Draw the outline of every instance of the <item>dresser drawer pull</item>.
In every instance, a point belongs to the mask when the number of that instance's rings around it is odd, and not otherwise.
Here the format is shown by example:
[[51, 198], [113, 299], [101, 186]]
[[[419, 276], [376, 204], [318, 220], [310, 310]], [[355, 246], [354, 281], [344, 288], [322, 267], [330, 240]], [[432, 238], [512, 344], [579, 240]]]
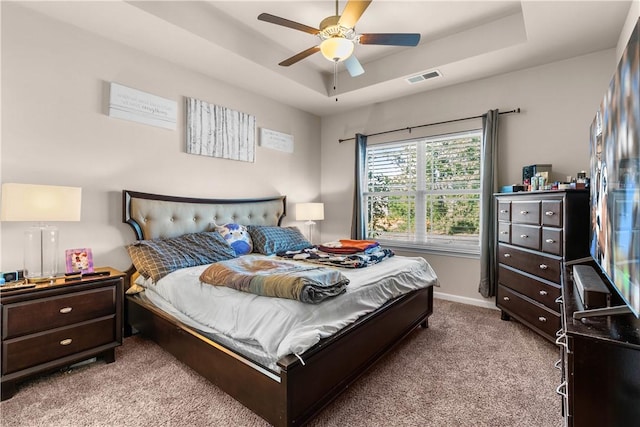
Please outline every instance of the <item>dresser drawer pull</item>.
[[511, 254], [507, 253], [506, 252], [503, 256], [505, 257], [503, 258], [510, 258], [511, 256]]
[[505, 235], [509, 233], [506, 231], [501, 231], [500, 234], [504, 234]]
[[529, 236], [525, 234], [521, 234], [520, 237], [520, 238], [525, 239], [529, 237]]
[[540, 296], [545, 296], [549, 293], [548, 292], [544, 290], [540, 290], [539, 293]]
[[70, 345], [72, 343], [72, 339], [70, 338], [66, 339], [65, 339], [61, 341], [60, 340], [60, 345], [67, 346], [65, 345]]
[[555, 213], [552, 211], [546, 211], [545, 214], [547, 216], [553, 216]]
[[[568, 382], [564, 381], [556, 388], [556, 393], [559, 395], [565, 397], [563, 398], [567, 398], [566, 387]], [[563, 387], [565, 391], [562, 391]]]
[[519, 212], [521, 213], [519, 214], [523, 215], [527, 215], [529, 212], [525, 210]]
[[553, 239], [546, 239], [546, 243], [555, 243], [555, 240]]
[[540, 269], [544, 270], [548, 269], [548, 266], [544, 264], [540, 264], [539, 267]]
[[70, 313], [72, 311], [72, 307], [64, 307], [60, 309], [59, 312], [63, 314]]
[[541, 322], [544, 323], [548, 320], [545, 317], [541, 316], [537, 319]]
[[505, 209], [501, 209], [500, 212], [501, 213], [508, 213], [509, 211]]
[[562, 359], [559, 359], [559, 360], [555, 362], [554, 367], [555, 368], [559, 370], [561, 370]]
[[508, 296], [504, 296], [503, 299], [505, 301], [510, 301], [510, 298]]

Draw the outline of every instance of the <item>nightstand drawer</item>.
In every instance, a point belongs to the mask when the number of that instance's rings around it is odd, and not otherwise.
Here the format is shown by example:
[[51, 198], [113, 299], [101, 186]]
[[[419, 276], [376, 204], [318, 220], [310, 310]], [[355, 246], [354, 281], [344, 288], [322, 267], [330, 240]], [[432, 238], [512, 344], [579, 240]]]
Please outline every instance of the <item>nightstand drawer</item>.
[[29, 301], [5, 305], [2, 309], [3, 322], [2, 338], [5, 339], [69, 325], [88, 320], [114, 314], [116, 309], [116, 285], [88, 290], [66, 295], [36, 299]]
[[503, 286], [499, 285], [497, 295], [497, 303], [499, 307], [504, 309], [508, 312], [515, 313], [524, 321], [528, 323], [550, 337], [553, 337], [557, 331], [561, 329], [561, 321], [559, 313], [553, 312], [545, 307]]
[[56, 359], [115, 342], [115, 314], [114, 316], [83, 323], [65, 328], [61, 328], [20, 338], [3, 341], [2, 348], [4, 354], [2, 370], [3, 375], [18, 371], [22, 369], [34, 366]]

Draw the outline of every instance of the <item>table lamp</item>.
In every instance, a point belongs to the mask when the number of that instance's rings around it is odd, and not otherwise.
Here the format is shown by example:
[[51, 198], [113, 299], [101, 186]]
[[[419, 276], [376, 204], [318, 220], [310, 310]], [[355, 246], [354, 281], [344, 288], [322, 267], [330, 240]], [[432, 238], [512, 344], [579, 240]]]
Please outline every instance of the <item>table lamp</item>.
[[12, 221], [35, 222], [39, 224], [29, 227], [25, 232], [24, 261], [24, 276], [30, 281], [35, 282], [48, 280], [58, 275], [59, 245], [59, 235], [57, 227], [46, 224], [47, 222], [68, 221], [79, 221], [81, 210], [81, 188], [58, 186], [8, 183], [4, 183], [2, 187], [0, 210], [0, 221]]
[[308, 225], [309, 234], [308, 238], [309, 242], [314, 243], [312, 242], [313, 232], [313, 227], [316, 223], [313, 221], [317, 220], [324, 220], [324, 203], [299, 203], [295, 205], [296, 211], [296, 220], [304, 220], [306, 225]]

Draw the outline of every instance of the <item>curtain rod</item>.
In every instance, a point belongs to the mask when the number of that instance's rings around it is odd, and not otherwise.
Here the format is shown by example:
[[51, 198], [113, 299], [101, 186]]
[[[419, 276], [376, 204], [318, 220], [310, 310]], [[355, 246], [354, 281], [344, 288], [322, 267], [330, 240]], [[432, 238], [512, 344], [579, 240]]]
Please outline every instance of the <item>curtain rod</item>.
[[[365, 136], [375, 136], [390, 133], [409, 130], [409, 133], [413, 129], [430, 126], [450, 123], [480, 118], [481, 118], [485, 115], [478, 115], [474, 116], [444, 121], [414, 126], [385, 131], [380, 132], [367, 135]], [[521, 109], [519, 107], [509, 111], [500, 112], [497, 114], [501, 115], [503, 114], [520, 113]], [[351, 140], [355, 140], [355, 137], [350, 137], [352, 138], [340, 139], [337, 141], [340, 143]]]

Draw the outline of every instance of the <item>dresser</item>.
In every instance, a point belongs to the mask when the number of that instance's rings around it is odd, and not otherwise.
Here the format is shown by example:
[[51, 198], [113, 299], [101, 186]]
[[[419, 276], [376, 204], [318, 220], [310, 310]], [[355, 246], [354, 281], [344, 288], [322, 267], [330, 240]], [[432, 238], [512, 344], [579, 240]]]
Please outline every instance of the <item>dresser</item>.
[[[573, 318], [573, 312], [585, 309], [573, 283], [572, 266], [567, 266], [563, 276], [562, 299], [562, 328], [556, 342], [561, 348], [561, 360], [555, 365], [562, 370], [562, 381], [556, 391], [562, 396], [562, 406], [565, 426], [572, 427], [623, 427], [637, 425], [640, 418], [640, 319], [635, 318], [632, 313], [609, 316], [599, 316], [577, 320]], [[619, 306], [624, 304], [613, 288], [611, 306]], [[599, 270], [592, 260], [587, 264]], [[607, 279], [601, 275], [602, 280], [609, 286]]]
[[17, 383], [29, 377], [76, 363], [94, 357], [103, 357], [107, 363], [115, 361], [115, 347], [121, 345], [123, 332], [122, 309], [124, 273], [108, 268], [97, 269], [102, 275], [71, 278], [58, 278], [50, 282], [38, 284], [30, 288], [3, 288], [0, 294], [0, 328], [2, 336], [1, 355], [1, 379], [2, 401], [15, 395]]
[[533, 192], [503, 193], [495, 195], [497, 217], [496, 238], [496, 265], [497, 289], [496, 302], [503, 320], [516, 319], [549, 340], [555, 342], [557, 331], [561, 329], [561, 313], [557, 300], [561, 294], [562, 265], [565, 261], [589, 256], [589, 190], [566, 190]]

